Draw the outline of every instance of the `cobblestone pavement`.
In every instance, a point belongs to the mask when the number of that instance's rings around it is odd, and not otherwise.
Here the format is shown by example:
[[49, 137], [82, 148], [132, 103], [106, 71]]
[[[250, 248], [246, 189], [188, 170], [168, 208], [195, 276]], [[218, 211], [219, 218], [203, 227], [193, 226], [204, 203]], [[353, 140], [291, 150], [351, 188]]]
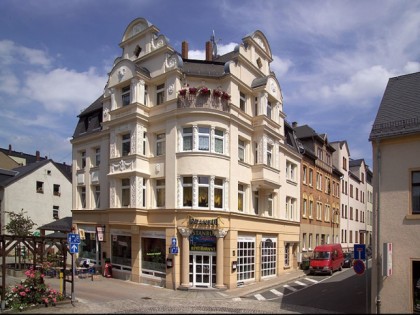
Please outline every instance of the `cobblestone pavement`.
[[[280, 303], [275, 301], [257, 301], [244, 298], [251, 293], [259, 291], [307, 275], [301, 270], [294, 270], [272, 279], [229, 290], [187, 290], [189, 291], [167, 289], [150, 285], [141, 284], [117, 279], [110, 279], [101, 277], [93, 281], [89, 278], [85, 279], [76, 278], [74, 286], [74, 298], [72, 304], [70, 297], [66, 302], [61, 302], [54, 307], [46, 307], [30, 309], [19, 313], [38, 314], [102, 314], [167, 313], [177, 314], [226, 313], [284, 314], [317, 313], [316, 310], [280, 309]], [[54, 278], [47, 278], [46, 283], [51, 287], [61, 290], [59, 280]], [[71, 286], [67, 282], [66, 289], [66, 294], [71, 295]], [[11, 311], [2, 311], [9, 313]]]

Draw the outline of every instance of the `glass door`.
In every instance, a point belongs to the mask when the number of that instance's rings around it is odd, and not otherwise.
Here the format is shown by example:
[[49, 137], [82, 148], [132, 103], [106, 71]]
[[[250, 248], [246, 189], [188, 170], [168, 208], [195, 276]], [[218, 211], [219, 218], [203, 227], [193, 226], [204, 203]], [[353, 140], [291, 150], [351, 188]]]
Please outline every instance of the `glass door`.
[[210, 255], [207, 253], [205, 254], [196, 254], [190, 255], [190, 281], [193, 287], [211, 287], [215, 284], [216, 270], [216, 255]]

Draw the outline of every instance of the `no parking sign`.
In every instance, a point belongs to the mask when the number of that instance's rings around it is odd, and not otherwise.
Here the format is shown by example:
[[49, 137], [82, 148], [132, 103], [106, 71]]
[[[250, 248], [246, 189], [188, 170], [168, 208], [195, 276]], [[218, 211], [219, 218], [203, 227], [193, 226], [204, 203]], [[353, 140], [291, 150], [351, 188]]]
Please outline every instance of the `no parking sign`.
[[353, 268], [356, 273], [356, 274], [361, 275], [365, 272], [365, 265], [363, 261], [363, 260], [358, 259], [354, 261]]

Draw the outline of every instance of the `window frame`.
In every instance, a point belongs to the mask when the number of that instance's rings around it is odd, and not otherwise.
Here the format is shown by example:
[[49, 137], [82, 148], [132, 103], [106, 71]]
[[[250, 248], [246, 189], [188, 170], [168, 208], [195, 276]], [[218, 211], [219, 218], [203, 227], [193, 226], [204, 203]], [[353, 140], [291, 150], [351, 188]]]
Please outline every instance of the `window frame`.
[[420, 170], [411, 170], [410, 183], [410, 214], [415, 215], [420, 215]]
[[160, 105], [164, 103], [165, 101], [165, 83], [161, 84], [156, 86], [156, 105]]
[[166, 142], [166, 134], [164, 133], [158, 133], [160, 134], [156, 134], [156, 156], [161, 156], [166, 154], [165, 150]]
[[121, 101], [122, 107], [127, 106], [131, 104], [131, 86], [129, 85], [121, 88]]

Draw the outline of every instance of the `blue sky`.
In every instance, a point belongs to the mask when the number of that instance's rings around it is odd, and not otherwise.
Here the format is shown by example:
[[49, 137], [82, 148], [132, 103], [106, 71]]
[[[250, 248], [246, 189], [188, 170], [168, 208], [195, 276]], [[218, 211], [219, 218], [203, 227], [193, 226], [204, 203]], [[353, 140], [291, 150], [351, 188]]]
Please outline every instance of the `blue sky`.
[[102, 93], [115, 58], [121, 55], [120, 41], [128, 24], [138, 17], [144, 18], [157, 27], [179, 53], [182, 41], [189, 41], [189, 58], [204, 59], [205, 42], [209, 40], [214, 29], [218, 41], [219, 53], [230, 51], [248, 34], [258, 30], [262, 31], [268, 39], [274, 58], [272, 65], [282, 89], [287, 122], [297, 121], [299, 125], [308, 124], [319, 133], [326, 133], [330, 141], [347, 140], [352, 159], [364, 158], [371, 168], [371, 144], [368, 139], [373, 122], [389, 78], [420, 71], [420, 1], [406, 0], [351, 1], [301, 0], [289, 1], [211, 0], [207, 1], [185, 0], [172, 1], [168, 0], [28, 0], [24, 1], [2, 0], [0, 4], [1, 17], [0, 22], [0, 147], [5, 148], [10, 144], [15, 151], [33, 154], [37, 151], [57, 162], [71, 163], [71, 140], [77, 121], [77, 115]]

